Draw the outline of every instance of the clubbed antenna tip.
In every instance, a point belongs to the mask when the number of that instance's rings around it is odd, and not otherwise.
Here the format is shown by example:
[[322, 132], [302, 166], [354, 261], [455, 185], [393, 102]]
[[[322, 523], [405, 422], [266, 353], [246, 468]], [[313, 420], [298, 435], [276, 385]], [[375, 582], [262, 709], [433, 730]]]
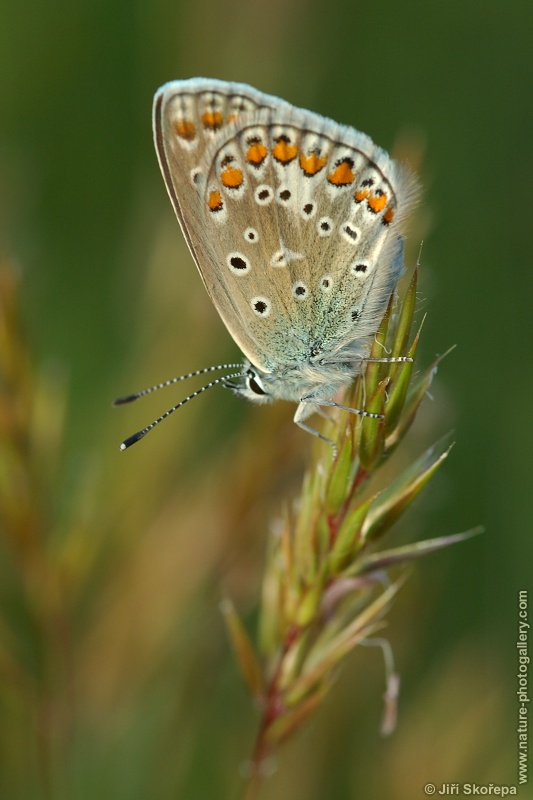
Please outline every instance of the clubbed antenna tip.
[[127, 449], [145, 436], [149, 429], [143, 429], [125, 439], [120, 445], [120, 450], [123, 451]]
[[139, 398], [140, 394], [133, 394], [131, 395], [115, 399], [112, 403], [113, 406], [119, 406], [130, 403]]

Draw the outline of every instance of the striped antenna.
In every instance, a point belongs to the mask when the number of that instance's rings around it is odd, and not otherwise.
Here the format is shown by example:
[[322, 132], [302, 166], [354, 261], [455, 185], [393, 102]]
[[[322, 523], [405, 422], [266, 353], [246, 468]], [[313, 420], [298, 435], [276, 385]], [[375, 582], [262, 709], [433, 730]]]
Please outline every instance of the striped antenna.
[[130, 395], [115, 399], [112, 405], [117, 406], [127, 404], [158, 390], [175, 384], [189, 378], [215, 371], [225, 369], [229, 369], [242, 368], [242, 363], [237, 363], [233, 364], [225, 364], [213, 366], [194, 371], [181, 376], [175, 377], [151, 387]]
[[[169, 416], [175, 411], [208, 389], [237, 377], [246, 377], [246, 373], [240, 372], [221, 377], [210, 382], [188, 396], [176, 405], [167, 411], [143, 429], [124, 440], [120, 446], [121, 451], [125, 450], [141, 439], [161, 422]], [[147, 390], [131, 396], [133, 400], [142, 395], [161, 387], [171, 384], [187, 377], [211, 371], [218, 368], [215, 367], [202, 370], [180, 378], [174, 379]], [[129, 398], [124, 398], [122, 402], [129, 402]], [[114, 404], [120, 404], [116, 400]]]

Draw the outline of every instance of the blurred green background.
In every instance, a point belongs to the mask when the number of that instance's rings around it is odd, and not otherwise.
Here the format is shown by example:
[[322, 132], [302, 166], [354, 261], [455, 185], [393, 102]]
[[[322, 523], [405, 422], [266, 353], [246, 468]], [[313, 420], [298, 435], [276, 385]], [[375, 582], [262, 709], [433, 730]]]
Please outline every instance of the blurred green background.
[[283, 752], [265, 798], [418, 798], [426, 782], [516, 783], [517, 594], [531, 583], [531, 313], [533, 264], [529, 215], [533, 157], [533, 7], [530, 3], [465, 1], [390, 3], [228, 0], [20, 2], [5, 0], [1, 10], [0, 209], [3, 302], [11, 309], [12, 274], [19, 288], [22, 324], [1, 340], [14, 418], [2, 422], [27, 431], [6, 445], [0, 579], [0, 798], [91, 800], [231, 798], [239, 786], [239, 764], [248, 757], [257, 717], [237, 674], [217, 606], [224, 586], [253, 627], [266, 535], [284, 499], [296, 494], [308, 444], [292, 425], [290, 405], [254, 409], [222, 391], [198, 399], [125, 455], [117, 445], [186, 393], [169, 391], [128, 409], [112, 410], [110, 399], [177, 374], [236, 357], [237, 353], [204, 292], [168, 201], [151, 142], [151, 103], [154, 90], [166, 80], [200, 75], [244, 82], [363, 130], [383, 147], [411, 153], [426, 191], [409, 243], [410, 264], [416, 259], [422, 237], [420, 317], [428, 311], [421, 358], [427, 363], [454, 343], [459, 346], [444, 362], [412, 441], [418, 450], [453, 429], [455, 451], [402, 527], [404, 540], [442, 535], [484, 524], [486, 534], [419, 563], [390, 616], [389, 634], [403, 682], [398, 729], [388, 741], [378, 735], [383, 674], [379, 653], [361, 648], [349, 659], [329, 700], [301, 735]]

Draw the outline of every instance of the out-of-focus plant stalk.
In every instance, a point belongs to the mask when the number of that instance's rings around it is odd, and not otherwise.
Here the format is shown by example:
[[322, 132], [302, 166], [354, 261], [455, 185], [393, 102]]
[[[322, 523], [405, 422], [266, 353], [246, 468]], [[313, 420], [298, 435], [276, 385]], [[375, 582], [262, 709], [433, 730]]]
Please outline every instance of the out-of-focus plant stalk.
[[3, 592], [9, 599], [0, 612], [0, 671], [2, 688], [0, 695], [3, 708], [15, 708], [31, 710], [38, 773], [35, 777], [45, 798], [56, 797], [57, 766], [67, 746], [72, 722], [69, 671], [70, 632], [61, 591], [62, 569], [59, 544], [49, 489], [53, 484], [63, 428], [64, 395], [62, 381], [34, 371], [19, 315], [18, 283], [13, 270], [6, 264], [0, 264], [0, 543], [2, 550], [2, 576]]

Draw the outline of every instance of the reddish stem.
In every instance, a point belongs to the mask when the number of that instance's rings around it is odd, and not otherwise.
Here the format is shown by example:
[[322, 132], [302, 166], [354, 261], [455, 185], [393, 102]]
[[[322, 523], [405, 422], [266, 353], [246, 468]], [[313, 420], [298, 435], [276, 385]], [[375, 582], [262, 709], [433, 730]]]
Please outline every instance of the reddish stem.
[[273, 748], [268, 742], [266, 736], [270, 725], [282, 714], [284, 709], [278, 687], [281, 672], [285, 658], [298, 637], [300, 630], [297, 626], [292, 626], [287, 632], [278, 663], [274, 674], [271, 680], [266, 693], [263, 714], [256, 739], [251, 761], [251, 769], [249, 781], [246, 788], [245, 800], [257, 800], [264, 775], [262, 771], [263, 764]]

